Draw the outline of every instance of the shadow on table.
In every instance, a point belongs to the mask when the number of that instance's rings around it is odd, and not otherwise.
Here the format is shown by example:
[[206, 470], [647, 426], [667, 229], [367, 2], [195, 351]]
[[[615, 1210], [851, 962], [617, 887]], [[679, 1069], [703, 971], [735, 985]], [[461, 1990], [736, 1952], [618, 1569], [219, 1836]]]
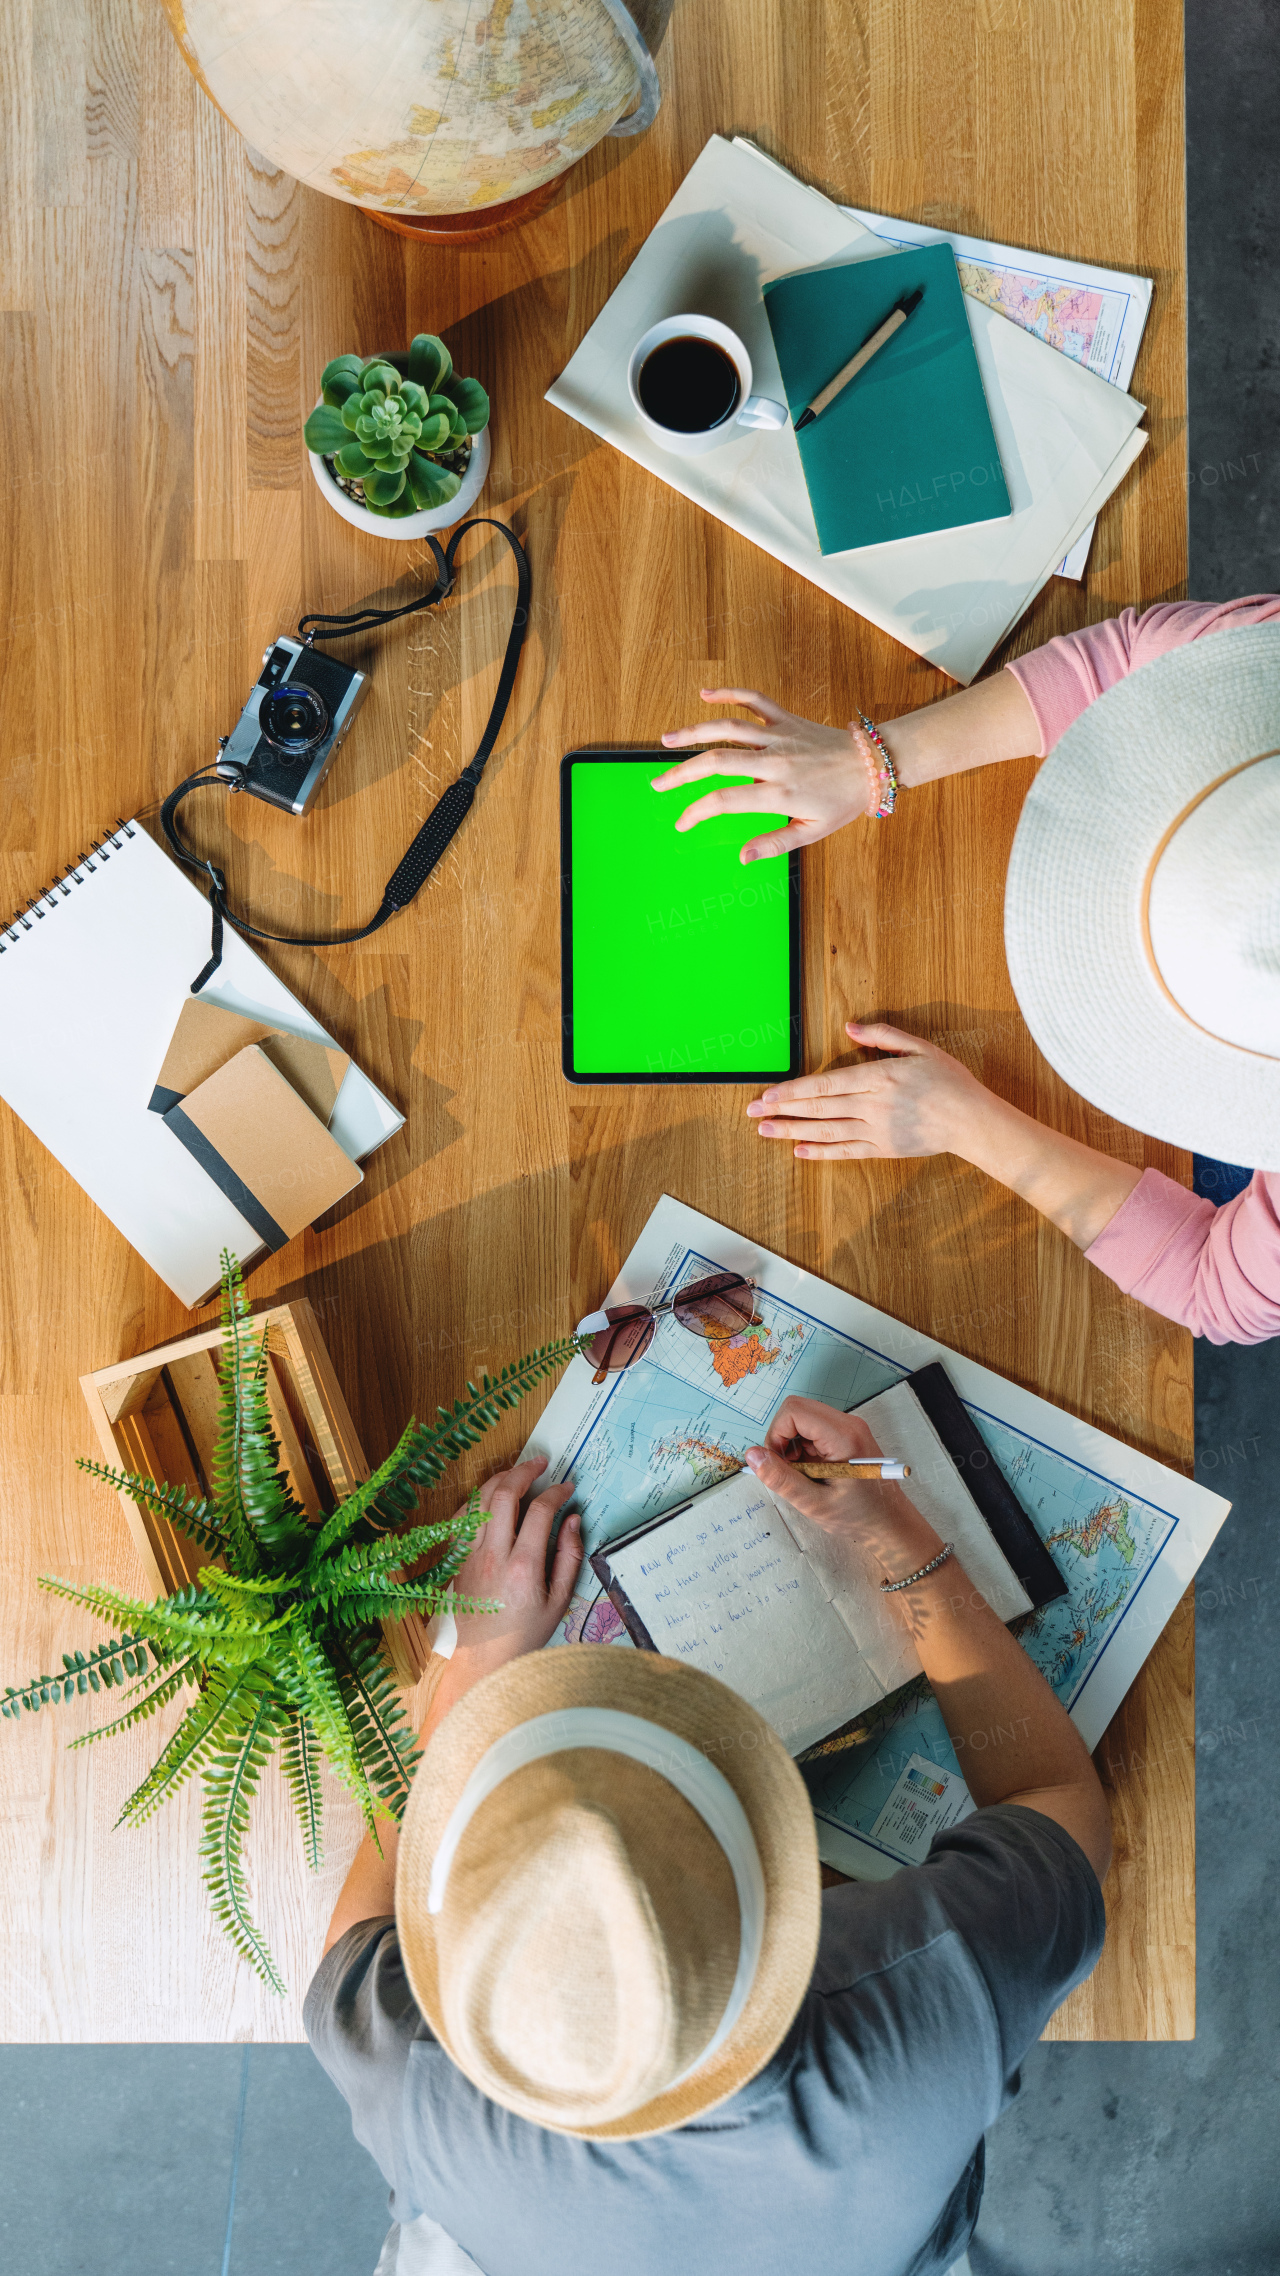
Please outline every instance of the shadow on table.
[[[412, 1412], [421, 1418], [462, 1393], [466, 1381], [570, 1333], [581, 1315], [599, 1303], [662, 1193], [672, 1193], [797, 1265], [821, 1272], [822, 1182], [839, 1171], [812, 1171], [813, 1217], [803, 1210], [809, 1178], [798, 1184], [761, 1158], [761, 1173], [732, 1183], [718, 1169], [725, 1125], [713, 1114], [698, 1110], [687, 1118], [509, 1180], [277, 1289], [275, 1302], [306, 1294], [314, 1305], [370, 1458], [381, 1459]], [[830, 1248], [827, 1279], [1023, 1380], [1008, 1360], [1020, 1330], [1003, 1316], [1013, 1229], [1008, 1196], [976, 1172], [964, 1171], [958, 1212], [953, 1164], [945, 1164], [947, 1209], [940, 1208], [933, 1162], [852, 1165], [849, 1222]], [[472, 1463], [478, 1477], [512, 1458], [544, 1401], [539, 1395], [496, 1430]], [[976, 1284], [981, 1303], [962, 1308], [958, 1299]], [[935, 1274], [946, 1293], [945, 1308], [929, 1294]], [[465, 1464], [451, 1489], [473, 1482]]]

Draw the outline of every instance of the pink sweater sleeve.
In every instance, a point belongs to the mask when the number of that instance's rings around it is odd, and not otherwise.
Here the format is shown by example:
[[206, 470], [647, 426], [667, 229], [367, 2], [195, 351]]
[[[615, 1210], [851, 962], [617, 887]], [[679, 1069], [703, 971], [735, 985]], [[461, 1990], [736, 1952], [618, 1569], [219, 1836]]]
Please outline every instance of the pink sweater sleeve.
[[1045, 756], [1080, 713], [1109, 687], [1154, 658], [1195, 638], [1280, 618], [1280, 595], [1255, 595], [1220, 604], [1189, 602], [1158, 604], [1139, 614], [1130, 607], [1114, 618], [1054, 639], [1007, 666], [1029, 699], [1039, 730], [1038, 756]]
[[1220, 1207], [1192, 1193], [1150, 1168], [1085, 1255], [1125, 1292], [1216, 1344], [1261, 1342], [1280, 1333], [1280, 1173], [1256, 1172], [1245, 1191]]

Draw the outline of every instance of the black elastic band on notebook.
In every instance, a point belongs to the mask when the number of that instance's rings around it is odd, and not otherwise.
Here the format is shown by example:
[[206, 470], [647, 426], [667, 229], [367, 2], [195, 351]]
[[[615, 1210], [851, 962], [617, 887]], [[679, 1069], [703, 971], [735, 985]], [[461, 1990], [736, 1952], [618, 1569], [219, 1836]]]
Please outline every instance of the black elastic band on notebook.
[[454, 557], [461, 538], [474, 527], [489, 526], [499, 530], [515, 556], [518, 580], [516, 602], [494, 701], [477, 750], [462, 774], [443, 792], [387, 882], [378, 911], [366, 926], [319, 936], [282, 935], [256, 927], [229, 907], [224, 872], [211, 860], [200, 860], [182, 840], [175, 824], [178, 806], [192, 791], [205, 787], [236, 788], [214, 768], [201, 770], [179, 785], [165, 800], [160, 815], [166, 838], [177, 859], [208, 884], [212, 921], [210, 958], [191, 985], [197, 995], [220, 965], [222, 956], [224, 920], [252, 939], [312, 947], [345, 945], [367, 938], [414, 900], [469, 812], [486, 763], [493, 750], [509, 704], [528, 621], [531, 584], [528, 561], [521, 543], [506, 524], [488, 517], [474, 517], [458, 525], [444, 550], [433, 537], [427, 540], [438, 564], [438, 580], [430, 592], [395, 610], [366, 609], [341, 617], [312, 614], [299, 620], [299, 635], [327, 640], [370, 629], [439, 603], [452, 590]]
[[166, 1125], [175, 1134], [269, 1249], [277, 1251], [287, 1245], [289, 1236], [194, 1121], [177, 1104], [164, 1117]]

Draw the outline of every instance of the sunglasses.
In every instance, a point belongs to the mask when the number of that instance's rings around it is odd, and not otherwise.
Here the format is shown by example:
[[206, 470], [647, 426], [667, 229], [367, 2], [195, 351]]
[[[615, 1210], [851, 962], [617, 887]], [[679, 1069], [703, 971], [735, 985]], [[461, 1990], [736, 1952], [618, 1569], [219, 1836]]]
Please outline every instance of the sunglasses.
[[714, 1344], [727, 1341], [764, 1322], [755, 1309], [755, 1283], [737, 1273], [721, 1272], [685, 1285], [670, 1301], [657, 1305], [622, 1305], [591, 1314], [580, 1323], [577, 1334], [591, 1337], [583, 1346], [584, 1355], [594, 1367], [593, 1383], [599, 1385], [610, 1373], [623, 1371], [645, 1355], [653, 1339], [659, 1318], [669, 1311], [683, 1328]]

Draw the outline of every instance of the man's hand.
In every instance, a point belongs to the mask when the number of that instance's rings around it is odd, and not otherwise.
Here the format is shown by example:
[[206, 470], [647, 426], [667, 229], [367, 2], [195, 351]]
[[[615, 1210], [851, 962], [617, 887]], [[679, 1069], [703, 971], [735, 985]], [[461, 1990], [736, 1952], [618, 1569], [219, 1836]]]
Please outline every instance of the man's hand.
[[563, 1521], [549, 1577], [547, 1571], [548, 1546], [555, 1516], [574, 1491], [571, 1482], [551, 1486], [538, 1494], [521, 1517], [521, 1503], [545, 1467], [545, 1460], [531, 1460], [492, 1477], [481, 1491], [481, 1507], [487, 1516], [454, 1582], [457, 1596], [499, 1601], [500, 1611], [456, 1615], [458, 1638], [455, 1652], [472, 1671], [471, 1680], [545, 1644], [566, 1612], [582, 1555], [579, 1516], [573, 1511]]
[[994, 1123], [1009, 1110], [956, 1059], [928, 1042], [888, 1025], [847, 1022], [846, 1033], [861, 1047], [897, 1055], [868, 1060], [773, 1087], [746, 1108], [763, 1137], [792, 1140], [796, 1158], [817, 1160], [909, 1158], [955, 1152], [973, 1161], [976, 1132], [986, 1119]]
[[[819, 724], [790, 713], [755, 689], [701, 689], [704, 702], [739, 705], [755, 712], [764, 725], [738, 720], [708, 722], [664, 733], [661, 741], [670, 750], [706, 743], [721, 746], [677, 765], [655, 780], [653, 789], [665, 793], [738, 768], [731, 765], [735, 748], [745, 752], [742, 771], [751, 771], [754, 785], [713, 791], [685, 808], [674, 825], [681, 833], [723, 813], [754, 813], [774, 805], [791, 817], [787, 828], [747, 842], [739, 856], [743, 864], [816, 842], [857, 818], [873, 813], [878, 802], [878, 786], [869, 760], [859, 752], [848, 729]], [[777, 796], [761, 798], [764, 785]]]
[[[564, 1518], [548, 1579], [547, 1550], [555, 1515], [574, 1489], [569, 1482], [550, 1487], [533, 1499], [521, 1519], [520, 1504], [546, 1466], [544, 1460], [531, 1460], [492, 1477], [480, 1493], [485, 1520], [454, 1582], [457, 1595], [501, 1602], [497, 1612], [456, 1615], [458, 1642], [449, 1660], [432, 1659], [431, 1668], [439, 1672], [419, 1737], [423, 1748], [452, 1705], [482, 1677], [547, 1642], [567, 1609], [582, 1553], [578, 1513]], [[326, 1953], [352, 1925], [393, 1911], [399, 1825], [385, 1826], [377, 1843], [367, 1834], [358, 1850], [331, 1919], [324, 1948]]]

